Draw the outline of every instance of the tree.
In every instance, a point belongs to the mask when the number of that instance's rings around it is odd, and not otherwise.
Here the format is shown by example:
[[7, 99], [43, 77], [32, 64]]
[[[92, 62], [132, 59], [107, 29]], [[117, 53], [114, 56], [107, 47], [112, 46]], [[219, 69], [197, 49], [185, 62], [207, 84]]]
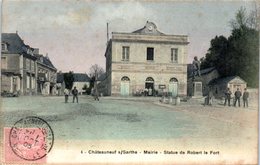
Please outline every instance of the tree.
[[231, 21], [231, 25], [232, 29], [231, 35], [227, 38], [223, 36], [217, 36], [211, 40], [211, 44], [206, 55], [206, 57], [201, 59], [202, 63], [200, 68], [205, 68], [214, 66], [219, 72], [222, 77], [238, 75], [248, 83], [248, 86], [254, 87], [258, 87], [258, 83], [259, 53], [259, 31], [257, 27], [254, 23], [256, 19], [254, 14], [247, 15], [245, 9], [241, 8], [237, 13], [235, 19]]
[[90, 82], [90, 90], [95, 87], [95, 90], [98, 90], [97, 83], [98, 77], [99, 79], [101, 75], [105, 73], [103, 68], [96, 64], [95, 64], [91, 66], [89, 70], [90, 70], [89, 74], [91, 79]]
[[228, 70], [227, 69], [225, 66], [228, 58], [227, 54], [228, 50], [228, 41], [226, 37], [222, 36], [216, 36], [215, 38], [211, 40], [211, 44], [207, 54], [206, 53], [206, 57], [201, 59], [201, 67], [202, 69], [210, 67], [216, 67], [216, 68], [219, 72], [224, 73]]
[[64, 73], [64, 77], [65, 87], [66, 88], [70, 90], [72, 89], [74, 80], [73, 73], [71, 70], [69, 73]]
[[98, 65], [96, 64], [95, 64], [91, 66], [89, 70], [91, 71], [89, 73], [90, 77], [95, 77], [93, 78], [98, 79], [103, 73], [104, 75], [104, 69]]

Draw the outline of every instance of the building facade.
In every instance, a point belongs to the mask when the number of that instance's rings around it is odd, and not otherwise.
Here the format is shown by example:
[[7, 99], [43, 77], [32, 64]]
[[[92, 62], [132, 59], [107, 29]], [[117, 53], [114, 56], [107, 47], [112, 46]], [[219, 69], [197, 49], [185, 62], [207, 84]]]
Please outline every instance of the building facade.
[[38, 75], [37, 80], [37, 92], [38, 94], [47, 95], [56, 95], [57, 93], [56, 87], [57, 77], [57, 69], [56, 69], [47, 55], [45, 56], [39, 54], [39, 49], [35, 49], [34, 53], [37, 58], [37, 71]]
[[231, 96], [233, 97], [236, 90], [238, 89], [243, 93], [245, 88], [247, 88], [247, 84], [243, 79], [238, 76], [231, 76], [227, 77], [217, 78], [210, 81], [208, 85], [209, 85], [209, 87], [212, 91], [215, 97], [218, 98], [225, 97], [225, 92], [227, 88], [229, 88], [232, 94]]
[[143, 91], [150, 91], [147, 95], [155, 95], [164, 92], [168, 92], [173, 96], [186, 96], [187, 92], [187, 63], [186, 65], [188, 50], [188, 36], [184, 35], [166, 35], [159, 31], [154, 23], [147, 21], [146, 25], [142, 28], [131, 33], [121, 33], [113, 32], [112, 37], [108, 43], [105, 54], [106, 60], [106, 78], [102, 83], [106, 90], [101, 92], [105, 95], [120, 95], [125, 96], [134, 95]]
[[38, 64], [36, 62], [37, 58], [33, 54], [34, 49], [27, 45], [25, 45], [23, 41], [17, 33], [2, 33], [1, 54], [1, 94], [6, 92], [11, 93], [18, 93], [24, 95], [29, 95], [38, 93], [36, 89], [37, 84], [36, 81], [37, 73], [36, 69]]
[[85, 88], [89, 88], [90, 84], [90, 79], [87, 74], [83, 73], [74, 73], [73, 76], [74, 77], [73, 88], [76, 87], [79, 93], [80, 94], [82, 94], [87, 91], [86, 90]]
[[[73, 73], [73, 77], [74, 79], [72, 89], [75, 87], [77, 88], [79, 94], [84, 94], [82, 93], [86, 92], [86, 89], [84, 88], [89, 88], [90, 86], [90, 80], [89, 76], [85, 73]], [[58, 92], [57, 90], [58, 95], [63, 95], [64, 90], [65, 88], [64, 73], [60, 72], [58, 72], [57, 75], [57, 88]]]

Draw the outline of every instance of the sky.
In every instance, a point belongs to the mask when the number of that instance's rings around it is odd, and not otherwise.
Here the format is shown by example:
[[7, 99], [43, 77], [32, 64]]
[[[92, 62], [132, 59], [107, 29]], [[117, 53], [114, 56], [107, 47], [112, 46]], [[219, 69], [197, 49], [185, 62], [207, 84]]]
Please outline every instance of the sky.
[[132, 0], [124, 1], [116, 0], [118, 1], [106, 0], [101, 1], [71, 0], [2, 0], [2, 33], [15, 33], [17, 30], [19, 35], [24, 41], [24, 42], [34, 48], [39, 48], [41, 54], [46, 55], [47, 53], [52, 62], [57, 69], [64, 72], [71, 71], [82, 73], [89, 73], [89, 69], [93, 64], [97, 64], [105, 69], [105, 59], [104, 54], [106, 49], [107, 35], [107, 31], [106, 24], [109, 23], [109, 37], [111, 37], [111, 32], [132, 32], [143, 27], [147, 21], [154, 22], [157, 26], [158, 30], [166, 34], [173, 35], [188, 35], [190, 42], [188, 46], [188, 59], [187, 64], [191, 62], [194, 56], [204, 57], [210, 45], [210, 40], [217, 35], [229, 36], [231, 32], [230, 21], [235, 18], [235, 14], [241, 7], [245, 7], [248, 13], [255, 8], [255, 1], [169, 1], [136, 1]]

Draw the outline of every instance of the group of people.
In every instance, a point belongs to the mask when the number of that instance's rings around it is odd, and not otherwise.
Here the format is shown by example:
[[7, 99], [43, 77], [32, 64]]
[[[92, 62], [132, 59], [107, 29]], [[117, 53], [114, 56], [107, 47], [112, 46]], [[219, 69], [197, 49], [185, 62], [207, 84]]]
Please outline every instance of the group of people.
[[[73, 97], [73, 104], [75, 100], [76, 99], [77, 104], [78, 102], [78, 91], [75, 86], [74, 88], [71, 93], [72, 93]], [[69, 95], [69, 90], [66, 88], [64, 89], [65, 103], [68, 103]]]
[[[243, 100], [243, 105], [244, 107], [248, 107], [248, 103], [249, 93], [247, 90], [247, 88], [244, 89], [243, 96], [239, 88], [237, 88], [236, 92], [234, 94], [234, 104], [235, 108], [238, 101], [238, 104], [239, 108], [240, 106], [240, 101], [241, 95]], [[231, 106], [230, 103], [232, 93], [228, 87], [227, 90], [225, 92], [225, 100], [224, 105], [225, 107], [228, 102], [228, 106]]]
[[144, 96], [152, 96], [153, 95], [153, 91], [151, 87], [149, 89], [145, 88], [144, 91]]
[[[78, 91], [76, 87], [75, 86], [71, 92], [73, 96], [73, 103], [75, 102], [75, 98], [77, 103], [78, 103]], [[94, 101], [95, 100], [99, 101], [99, 96], [98, 98], [99, 94], [97, 89], [98, 88], [94, 86], [94, 88], [93, 88], [91, 93], [94, 97]], [[64, 89], [65, 103], [68, 103], [69, 95], [70, 93], [68, 89], [66, 88]]]
[[[242, 93], [238, 87], [234, 94], [234, 98], [233, 105], [235, 108], [238, 102], [238, 106], [240, 107], [240, 100], [241, 96], [243, 100], [243, 105], [244, 107], [248, 107], [248, 103], [249, 93], [247, 90], [247, 88], [245, 88], [243, 94]], [[231, 88], [227, 88], [224, 94], [225, 94], [225, 100], [224, 105], [225, 107], [228, 103], [228, 106], [231, 106], [231, 99], [232, 93], [230, 89]], [[205, 97], [205, 101], [204, 105], [212, 105], [213, 92], [210, 90], [206, 98]]]

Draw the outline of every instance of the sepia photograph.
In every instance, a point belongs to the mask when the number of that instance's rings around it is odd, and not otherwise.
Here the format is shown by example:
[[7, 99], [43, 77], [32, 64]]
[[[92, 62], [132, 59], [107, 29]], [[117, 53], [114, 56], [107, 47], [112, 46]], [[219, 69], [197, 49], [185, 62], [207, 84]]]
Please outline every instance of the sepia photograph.
[[259, 134], [259, 54], [260, 4], [258, 0], [189, 0], [185, 1], [177, 0], [11, 0], [1, 0], [1, 28], [0, 133], [1, 143], [0, 156], [1, 164], [167, 164], [176, 165], [185, 164], [189, 165], [198, 164], [227, 164], [231, 165], [258, 164]]

